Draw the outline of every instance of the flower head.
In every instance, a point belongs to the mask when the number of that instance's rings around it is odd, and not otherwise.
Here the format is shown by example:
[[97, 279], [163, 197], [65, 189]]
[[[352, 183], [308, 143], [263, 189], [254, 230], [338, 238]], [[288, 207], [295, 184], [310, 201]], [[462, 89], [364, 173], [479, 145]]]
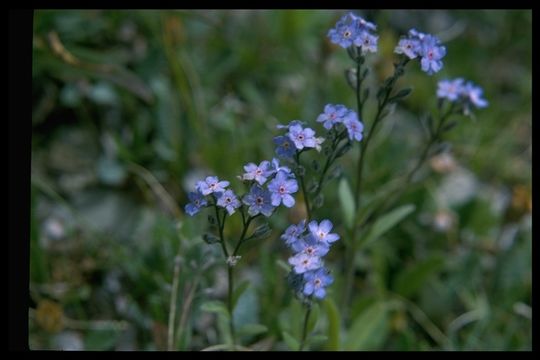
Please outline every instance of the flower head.
[[376, 25], [352, 13], [348, 13], [341, 18], [336, 24], [334, 28], [330, 29], [327, 35], [332, 43], [336, 44], [344, 48], [348, 48], [354, 45], [361, 48], [362, 53], [372, 52], [376, 52], [377, 48], [377, 43], [378, 37], [372, 34], [371, 32], [376, 30]]
[[255, 216], [261, 213], [266, 217], [270, 217], [275, 207], [271, 203], [271, 197], [270, 192], [257, 185], [253, 185], [251, 188], [249, 193], [245, 196], [243, 200], [244, 204], [249, 205], [248, 211], [249, 216]]
[[482, 88], [469, 81], [465, 83], [464, 79], [460, 78], [458, 78], [451, 80], [443, 80], [438, 83], [437, 96], [442, 99], [446, 99], [451, 102], [459, 103], [467, 116], [471, 111], [471, 107], [483, 108], [488, 106], [488, 102], [483, 98], [483, 92]]
[[463, 86], [463, 82], [464, 82], [462, 78], [458, 78], [453, 80], [443, 80], [438, 82], [437, 97], [440, 98], [447, 99], [450, 101], [456, 101], [462, 94], [464, 89]]
[[267, 181], [267, 177], [269, 177], [272, 173], [270, 166], [270, 162], [265, 160], [261, 162], [258, 166], [253, 163], [249, 163], [243, 167], [246, 172], [242, 177], [243, 180], [255, 180], [259, 185], [263, 185]]
[[310, 256], [314, 256], [321, 257], [325, 256], [328, 252], [330, 247], [327, 243], [322, 242], [318, 242], [311, 234], [307, 234], [307, 235], [299, 239], [292, 244], [292, 248], [294, 252], [299, 253], [303, 253]]
[[402, 54], [406, 55], [409, 59], [413, 59], [417, 57], [420, 49], [420, 44], [419, 40], [415, 39], [405, 38], [404, 39], [400, 39], [400, 40], [394, 51], [395, 53]]
[[276, 150], [277, 155], [286, 158], [290, 158], [294, 156], [296, 149], [294, 142], [287, 136], [276, 136], [278, 137], [274, 137], [273, 142], [277, 145]]
[[268, 184], [268, 188], [271, 193], [271, 204], [274, 206], [279, 206], [283, 202], [284, 205], [289, 208], [295, 205], [295, 201], [291, 194], [298, 191], [298, 185], [295, 179], [290, 179], [286, 173], [280, 171], [276, 175], [274, 179]]
[[302, 235], [306, 229], [306, 222], [307, 221], [303, 220], [301, 222], [295, 225], [294, 224], [289, 226], [281, 236], [281, 239], [285, 241], [286, 245], [290, 246], [292, 247], [294, 243], [300, 240], [302, 236]]
[[218, 193], [217, 196], [218, 196], [217, 205], [226, 209], [229, 215], [232, 215], [235, 211], [235, 210], [241, 206], [240, 202], [232, 190], [229, 189], [222, 193]]
[[307, 230], [305, 219], [298, 224], [289, 226], [281, 237], [285, 242], [293, 251], [294, 255], [287, 260], [293, 267], [288, 277], [289, 283], [299, 298], [309, 298], [314, 297], [318, 299], [324, 298], [326, 294], [326, 287], [333, 282], [333, 278], [325, 268], [322, 258], [327, 254], [330, 248], [330, 244], [340, 238], [337, 234], [331, 234], [332, 224], [329, 220], [324, 220], [319, 224], [315, 221], [310, 222]]
[[196, 192], [192, 192], [188, 193], [188, 197], [190, 201], [185, 207], [185, 209], [186, 213], [190, 216], [192, 216], [198, 213], [201, 209], [207, 205], [207, 202], [203, 195], [198, 191]]
[[422, 33], [412, 28], [408, 33], [408, 37], [402, 38], [399, 42], [394, 51], [396, 53], [405, 55], [410, 59], [420, 58], [421, 69], [429, 75], [431, 75], [441, 70], [443, 66], [442, 59], [446, 54], [446, 47], [440, 44], [440, 40], [435, 36]]
[[325, 268], [322, 267], [316, 270], [310, 271], [304, 273], [304, 280], [305, 282], [303, 290], [304, 295], [308, 296], [312, 295], [319, 299], [323, 299], [326, 295], [326, 287], [333, 283], [333, 278]]
[[439, 39], [431, 35], [427, 35], [422, 38], [420, 46], [419, 54], [422, 58], [421, 59], [421, 67], [429, 76], [441, 70], [443, 66], [441, 59], [446, 55], [446, 48], [440, 45]]
[[322, 266], [321, 258], [313, 255], [308, 255], [304, 253], [299, 253], [288, 259], [289, 264], [293, 266], [296, 273], [299, 274], [305, 273], [306, 271], [318, 269]]
[[475, 85], [471, 82], [467, 82], [463, 88], [462, 96], [463, 96], [468, 104], [471, 104], [478, 108], [483, 108], [488, 106], [488, 102], [482, 98], [483, 94], [483, 91], [481, 87]]
[[316, 220], [312, 221], [307, 225], [311, 234], [315, 239], [315, 240], [323, 243], [328, 244], [332, 243], [340, 239], [339, 235], [334, 233], [330, 233], [333, 227], [333, 224], [329, 220], [325, 219], [320, 222], [318, 225]]
[[377, 46], [378, 38], [380, 38], [376, 35], [373, 35], [367, 32], [368, 31], [363, 31], [354, 41], [354, 45], [360, 47], [363, 54], [370, 52], [374, 53], [377, 52]]
[[201, 192], [205, 196], [215, 192], [217, 194], [225, 191], [225, 187], [229, 186], [229, 181], [219, 181], [218, 177], [214, 176], [209, 176], [203, 181], [199, 181], [196, 186], [197, 190]]
[[291, 125], [289, 129], [288, 135], [290, 139], [294, 144], [297, 150], [301, 150], [305, 147], [306, 148], [316, 148], [317, 144], [315, 137], [315, 131], [310, 128], [304, 128], [300, 125]]
[[338, 105], [328, 104], [324, 107], [324, 112], [319, 115], [316, 121], [323, 123], [323, 127], [329, 130], [336, 124], [341, 123], [343, 119], [348, 113], [350, 110], [343, 105], [337, 104]]
[[354, 140], [361, 141], [363, 137], [362, 133], [363, 131], [363, 124], [359, 121], [357, 116], [356, 113], [352, 112], [347, 115], [347, 117], [342, 121], [345, 126], [347, 130], [348, 134], [350, 140]]

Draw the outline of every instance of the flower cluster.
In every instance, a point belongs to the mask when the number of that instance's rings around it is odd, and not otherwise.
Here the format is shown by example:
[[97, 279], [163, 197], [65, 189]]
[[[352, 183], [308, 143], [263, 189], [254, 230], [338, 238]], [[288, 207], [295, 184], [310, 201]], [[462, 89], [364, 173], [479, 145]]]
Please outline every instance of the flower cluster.
[[467, 82], [461, 78], [457, 78], [452, 80], [443, 80], [438, 83], [437, 96], [438, 98], [447, 100], [454, 103], [459, 103], [463, 105], [466, 113], [470, 111], [471, 106], [478, 108], [483, 108], [488, 106], [488, 102], [482, 98], [483, 94], [482, 88], [469, 81]]
[[393, 52], [400, 54], [403, 54], [410, 59], [414, 59], [420, 56], [421, 69], [429, 75], [431, 75], [441, 70], [443, 66], [442, 59], [446, 54], [446, 47], [440, 44], [440, 40], [435, 36], [428, 34], [421, 33], [414, 29], [412, 29], [408, 32], [408, 36], [401, 39]]
[[288, 167], [280, 166], [279, 160], [274, 158], [272, 162], [268, 161], [263, 161], [258, 165], [251, 163], [244, 166], [245, 173], [239, 178], [251, 184], [250, 191], [244, 195], [241, 202], [232, 190], [225, 188], [229, 185], [229, 181], [220, 181], [216, 176], [210, 176], [203, 180], [196, 183], [196, 191], [188, 193], [189, 202], [185, 207], [185, 210], [188, 215], [192, 216], [196, 214], [203, 208], [209, 205], [208, 196], [212, 195], [215, 205], [225, 209], [230, 216], [243, 204], [248, 207], [248, 215], [255, 216], [261, 214], [267, 217], [271, 216], [275, 208], [281, 204], [289, 208], [295, 205], [295, 198], [291, 195], [298, 191], [298, 185], [294, 175]]
[[279, 130], [285, 128], [289, 131], [284, 135], [275, 137], [273, 141], [276, 145], [276, 152], [278, 156], [285, 158], [291, 158], [295, 155], [297, 150], [301, 151], [305, 149], [315, 148], [318, 151], [320, 151], [324, 138], [315, 136], [315, 131], [308, 127], [304, 127], [304, 123], [298, 120], [293, 120], [287, 125], [278, 125]]
[[351, 13], [347, 13], [336, 23], [335, 27], [329, 30], [328, 35], [331, 42], [347, 49], [353, 45], [361, 49], [362, 54], [369, 52], [377, 52], [378, 35], [371, 33], [376, 30], [376, 25], [367, 21], [362, 18]]
[[289, 280], [297, 295], [306, 298], [314, 297], [320, 299], [326, 297], [326, 287], [333, 282], [333, 278], [324, 266], [322, 258], [327, 254], [332, 244], [340, 238], [338, 234], [331, 232], [333, 225], [329, 220], [323, 220], [318, 225], [317, 221], [310, 221], [306, 228], [306, 221], [304, 220], [298, 224], [289, 226], [281, 236], [287, 246], [293, 251], [294, 255], [288, 259], [289, 263], [293, 268], [289, 276]]
[[329, 130], [335, 125], [342, 124], [345, 126], [350, 140], [361, 141], [362, 137], [363, 125], [359, 120], [356, 112], [347, 108], [343, 105], [339, 104], [337, 105], [327, 104], [324, 109], [324, 112], [319, 115], [316, 122], [322, 122], [324, 127]]

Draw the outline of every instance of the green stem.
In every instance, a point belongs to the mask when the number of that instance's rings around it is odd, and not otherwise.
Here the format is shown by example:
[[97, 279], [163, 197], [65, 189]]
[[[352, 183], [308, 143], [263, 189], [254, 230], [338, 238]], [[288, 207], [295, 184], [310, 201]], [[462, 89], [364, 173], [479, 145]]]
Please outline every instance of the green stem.
[[360, 120], [362, 119], [363, 103], [361, 99], [362, 81], [363, 83], [363, 81], [361, 73], [361, 66], [362, 64], [360, 60], [357, 60], [356, 63], [357, 64], [356, 71], [357, 80], [356, 87], [356, 98], [357, 104], [358, 116]]
[[307, 307], [305, 316], [304, 321], [302, 335], [301, 341], [299, 347], [299, 351], [302, 351], [305, 345], [305, 343], [307, 336], [307, 330], [309, 318], [311, 311], [311, 305], [308, 305]]
[[[384, 117], [383, 113], [388, 103], [395, 84], [399, 77], [403, 75], [403, 70], [409, 60], [407, 57], [395, 66], [394, 74], [386, 80], [386, 83], [382, 89], [384, 96], [381, 101], [379, 97], [377, 111], [373, 122], [361, 144], [360, 154], [357, 165], [356, 181], [354, 195], [355, 214], [354, 219], [356, 219], [361, 205], [361, 192], [363, 181], [363, 174], [365, 162], [365, 157], [368, 147], [378, 125]], [[348, 256], [346, 262], [346, 280], [343, 301], [345, 312], [347, 312], [348, 306], [351, 300], [352, 287], [354, 286], [354, 277], [356, 249], [356, 245], [357, 226], [353, 225], [350, 236], [350, 249], [348, 249]], [[358, 85], [356, 90], [358, 113], [361, 114], [363, 105], [360, 98], [360, 86], [362, 79], [360, 72], [360, 67], [357, 62], [357, 83]]]
[[235, 333], [234, 318], [233, 313], [234, 309], [233, 302], [233, 294], [234, 282], [233, 271], [234, 265], [228, 263], [228, 309], [230, 317], [229, 325], [231, 336], [232, 346], [232, 350], [235, 350], [236, 344]]
[[244, 224], [244, 226], [239, 240], [233, 252], [233, 255], [231, 256], [236, 256], [242, 243], [243, 243], [248, 229], [251, 222], [255, 217], [251, 217], [251, 215]]
[[367, 224], [379, 214], [383, 212], [396, 203], [401, 197], [406, 190], [408, 190], [414, 176], [421, 168], [427, 160], [430, 151], [435, 144], [441, 140], [442, 136], [442, 129], [446, 121], [454, 114], [455, 104], [453, 103], [446, 113], [439, 117], [439, 121], [435, 132], [431, 134], [430, 138], [423, 150], [418, 160], [413, 168], [405, 177], [405, 179], [395, 192], [390, 194], [367, 218], [362, 225]]
[[[307, 191], [304, 180], [304, 175], [298, 175], [298, 176], [300, 180], [300, 184], [304, 198], [306, 208], [307, 216], [307, 221], [309, 222], [311, 218], [311, 208]], [[296, 151], [296, 161], [298, 166], [300, 166], [300, 156], [301, 152]]]
[[224, 225], [225, 225], [226, 214], [224, 215], [223, 220], [224, 221], [221, 221], [219, 213], [219, 209], [217, 205], [215, 203], [214, 206], [216, 215], [216, 219], [218, 223], [218, 226], [220, 241], [224, 255], [226, 259], [230, 256], [229, 255], [225, 242], [223, 234]]

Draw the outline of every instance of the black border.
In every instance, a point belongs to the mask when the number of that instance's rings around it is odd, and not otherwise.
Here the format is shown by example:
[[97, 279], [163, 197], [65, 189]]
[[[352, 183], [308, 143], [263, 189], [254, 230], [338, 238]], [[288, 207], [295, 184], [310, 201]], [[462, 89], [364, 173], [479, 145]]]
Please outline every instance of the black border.
[[30, 216], [30, 175], [31, 153], [31, 125], [32, 111], [31, 107], [32, 55], [33, 10], [9, 10], [9, 17], [9, 118], [9, 165], [8, 169], [9, 177], [9, 240], [9, 346], [9, 350], [28, 350], [29, 260]]

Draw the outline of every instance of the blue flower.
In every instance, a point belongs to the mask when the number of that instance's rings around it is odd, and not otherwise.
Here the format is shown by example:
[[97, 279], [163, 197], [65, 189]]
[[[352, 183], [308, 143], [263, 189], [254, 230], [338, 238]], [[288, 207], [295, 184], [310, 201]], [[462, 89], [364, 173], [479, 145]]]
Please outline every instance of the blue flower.
[[394, 51], [395, 53], [402, 54], [406, 55], [409, 59], [413, 59], [417, 57], [420, 50], [420, 43], [417, 39], [413, 39], [405, 38], [399, 41]]
[[296, 253], [303, 253], [307, 255], [312, 256], [323, 257], [328, 253], [329, 249], [329, 245], [326, 243], [317, 241], [310, 233], [308, 235], [298, 239], [297, 241], [293, 242], [291, 246], [293, 251]]
[[336, 44], [344, 48], [348, 48], [354, 45], [362, 48], [362, 53], [371, 52], [376, 52], [377, 48], [377, 41], [378, 37], [370, 33], [376, 30], [375, 24], [367, 21], [362, 18], [351, 13], [347, 13], [336, 23], [335, 27], [329, 30], [327, 35], [332, 43]]
[[289, 179], [286, 173], [280, 171], [276, 175], [274, 179], [268, 184], [268, 188], [271, 193], [271, 202], [273, 206], [279, 206], [282, 202], [286, 207], [290, 208], [295, 205], [295, 200], [290, 194], [294, 193], [298, 191], [298, 185], [295, 179]]
[[345, 126], [347, 130], [348, 134], [350, 140], [354, 140], [361, 141], [363, 137], [362, 133], [363, 129], [363, 124], [359, 121], [356, 113], [351, 111], [343, 121], [343, 123]]
[[410, 59], [414, 59], [420, 56], [421, 69], [429, 75], [431, 75], [441, 70], [443, 66], [442, 59], [446, 54], [446, 47], [440, 44], [440, 40], [435, 36], [428, 34], [422, 33], [412, 28], [408, 33], [408, 37], [401, 39], [393, 52], [406, 55]]
[[488, 106], [488, 102], [482, 98], [483, 94], [482, 88], [474, 85], [470, 80], [463, 88], [462, 96], [465, 98], [467, 104], [471, 104], [478, 108], [483, 108]]
[[441, 70], [443, 66], [441, 59], [446, 55], [446, 48], [443, 46], [441, 46], [439, 40], [435, 36], [427, 35], [422, 38], [420, 48], [419, 54], [422, 58], [421, 59], [421, 67], [429, 76]]
[[287, 158], [293, 157], [296, 151], [295, 149], [296, 149], [294, 144], [288, 136], [276, 136], [278, 137], [274, 137], [273, 142], [277, 145], [276, 150], [277, 155], [282, 157]]
[[366, 53], [370, 52], [374, 53], [377, 52], [377, 48], [378, 36], [374, 35], [371, 34], [366, 31], [363, 31], [354, 41], [354, 45], [360, 47], [361, 47], [362, 54], [366, 54]]
[[304, 272], [317, 269], [322, 266], [322, 262], [320, 258], [316, 256], [310, 255], [303, 253], [299, 253], [288, 259], [289, 264], [293, 266], [294, 271], [298, 274], [306, 273]]
[[199, 181], [196, 186], [196, 189], [202, 193], [202, 195], [208, 195], [212, 193], [216, 193], [216, 194], [224, 192], [226, 187], [229, 185], [229, 181], [219, 181], [218, 177], [214, 176], [209, 176], [203, 181]]
[[270, 162], [265, 160], [261, 162], [259, 166], [253, 163], [250, 163], [244, 166], [245, 173], [242, 178], [244, 180], [255, 180], [259, 185], [263, 185], [267, 181], [267, 177], [268, 177], [272, 174], [270, 166]]
[[303, 275], [305, 283], [303, 290], [304, 295], [308, 296], [312, 295], [319, 299], [323, 299], [326, 295], [326, 287], [333, 283], [333, 278], [326, 269], [322, 267], [316, 270], [305, 272]]
[[232, 215], [235, 211], [235, 210], [241, 206], [240, 202], [232, 190], [229, 189], [222, 193], [215, 194], [219, 197], [218, 198], [217, 205], [226, 209], [229, 215]]
[[343, 48], [347, 48], [353, 45], [353, 42], [357, 35], [357, 29], [355, 28], [355, 24], [351, 22], [347, 23], [347, 14], [343, 17], [337, 22], [335, 28], [330, 29], [327, 35], [332, 43], [339, 45]]
[[324, 112], [319, 115], [316, 121], [323, 123], [323, 127], [329, 130], [333, 127], [334, 124], [341, 123], [343, 119], [347, 114], [350, 110], [343, 105], [337, 104], [338, 105], [327, 104], [324, 109]]
[[332, 243], [340, 239], [339, 235], [335, 233], [330, 233], [333, 227], [333, 225], [329, 220], [325, 219], [320, 222], [320, 224], [317, 224], [317, 221], [313, 220], [308, 225], [309, 230], [315, 239], [315, 240], [323, 243], [328, 244]]
[[453, 80], [443, 80], [438, 82], [437, 97], [439, 98], [443, 98], [447, 99], [452, 102], [456, 101], [463, 93], [464, 89], [463, 84], [464, 80], [462, 78], [458, 78]]
[[375, 31], [376, 29], [376, 25], [363, 19], [362, 17], [355, 15], [351, 12], [348, 15], [355, 23], [358, 29], [362, 31]]
[[315, 138], [315, 131], [310, 128], [304, 128], [300, 125], [293, 125], [289, 127], [288, 136], [298, 150], [302, 150], [304, 147], [309, 148], [315, 148], [318, 144]]
[[188, 193], [188, 197], [190, 201], [190, 203], [186, 204], [185, 209], [186, 213], [190, 216], [192, 216], [198, 213], [201, 209], [207, 205], [207, 202], [203, 195], [198, 191], [196, 192], [192, 192]]
[[287, 245], [292, 247], [295, 242], [299, 241], [302, 236], [303, 233], [306, 229], [306, 222], [307, 221], [303, 220], [301, 222], [296, 225], [290, 225], [281, 236], [281, 239], [285, 241], [286, 245]]
[[249, 206], [248, 210], [248, 214], [252, 216], [256, 216], [260, 213], [267, 217], [271, 216], [274, 209], [271, 203], [271, 197], [270, 192], [264, 189], [257, 185], [251, 186], [250, 192], [245, 196], [243, 200], [244, 204]]

